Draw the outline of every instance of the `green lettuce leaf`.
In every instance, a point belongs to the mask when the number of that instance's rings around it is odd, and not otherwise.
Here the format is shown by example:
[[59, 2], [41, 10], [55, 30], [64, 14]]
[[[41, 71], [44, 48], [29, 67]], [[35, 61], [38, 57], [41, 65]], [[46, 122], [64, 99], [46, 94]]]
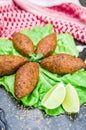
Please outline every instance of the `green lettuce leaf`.
[[47, 35], [53, 33], [53, 29], [52, 25], [48, 24], [44, 27], [40, 27], [40, 26], [35, 27], [31, 30], [30, 31], [25, 29], [21, 31], [22, 33], [30, 37], [34, 44], [35, 47], [39, 41]]
[[[17, 100], [21, 100], [24, 105], [27, 106], [33, 106], [38, 108], [41, 110], [45, 111], [48, 115], [52, 115], [52, 116], [61, 114], [65, 112], [62, 107], [63, 106], [59, 106], [58, 108], [51, 110], [50, 110], [46, 108], [41, 105], [41, 101], [44, 96], [48, 91], [51, 88], [59, 82], [62, 81], [66, 85], [67, 83], [71, 83], [75, 88], [79, 96], [81, 106], [85, 101], [86, 103], [86, 71], [82, 70], [80, 70], [72, 74], [67, 74], [63, 76], [55, 74], [52, 73], [44, 69], [39, 66], [39, 80], [34, 90], [31, 94]], [[57, 46], [55, 51], [54, 54], [61, 53], [67, 53], [73, 55], [78, 56], [78, 52], [73, 39], [69, 34], [65, 33], [63, 34], [61, 34], [57, 35]], [[33, 41], [35, 48], [37, 44], [41, 39], [42, 38], [49, 34], [53, 32], [53, 30], [52, 26], [48, 24], [44, 27], [39, 27], [41, 26], [36, 27], [29, 31], [27, 30], [22, 30], [22, 33], [25, 34], [30, 37]], [[2, 39], [1, 37], [0, 42], [0, 54], [21, 55], [14, 49], [12, 42], [12, 41], [6, 39]], [[8, 92], [9, 92], [17, 99], [14, 93], [14, 86], [15, 74], [8, 76], [4, 76], [0, 78], [0, 85], [3, 85]]]
[[1, 38], [0, 39], [0, 55], [4, 54], [15, 55], [21, 56], [15, 49], [13, 46], [13, 45], [12, 41], [7, 39]]
[[58, 34], [57, 37], [57, 44], [58, 44], [54, 53], [55, 54], [61, 53], [65, 53], [70, 54], [77, 57], [79, 55], [79, 51], [77, 49], [73, 38], [70, 34], [66, 33], [61, 33], [63, 34]]
[[63, 82], [67, 84], [70, 82], [72, 85], [82, 87], [86, 89], [86, 70], [85, 72], [82, 68], [82, 70], [80, 70], [70, 75], [71, 74], [64, 75], [62, 78]]
[[15, 75], [11, 75], [9, 76], [4, 76], [1, 78], [0, 79], [0, 85], [4, 86], [7, 91], [11, 93], [14, 97], [16, 97], [14, 93], [14, 83]]

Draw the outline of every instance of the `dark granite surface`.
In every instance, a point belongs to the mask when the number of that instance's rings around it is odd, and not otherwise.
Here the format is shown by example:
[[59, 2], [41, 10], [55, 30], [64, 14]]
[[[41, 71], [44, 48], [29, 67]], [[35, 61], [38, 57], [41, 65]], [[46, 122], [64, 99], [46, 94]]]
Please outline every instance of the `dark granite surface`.
[[82, 6], [86, 7], [86, 0], [79, 0]]
[[[86, 130], [86, 105], [83, 105], [80, 110], [80, 112], [79, 114], [72, 117], [67, 115], [63, 115], [51, 117], [46, 115], [45, 113], [37, 109], [33, 108], [25, 107], [13, 98], [9, 93], [5, 91], [3, 87], [0, 87], [0, 120], [0, 126], [2, 126], [3, 128], [0, 127], [0, 130]], [[84, 49], [80, 52], [80, 56], [82, 59], [86, 59], [86, 49], [85, 45], [81, 44], [78, 44], [78, 47], [80, 48], [79, 46], [82, 45]], [[83, 5], [86, 6], [86, 0], [80, 0]], [[76, 41], [76, 43], [79, 43], [79, 42]]]
[[[2, 88], [0, 88], [0, 106], [5, 112], [5, 117], [7, 121], [8, 127], [8, 129], [7, 128], [5, 129], [4, 130], [86, 130], [86, 105], [82, 106], [80, 110], [80, 112], [79, 114], [72, 117], [67, 115], [62, 115], [53, 117], [47, 116], [41, 111], [37, 109], [33, 108], [24, 107], [23, 105], [19, 103], [8, 93]], [[3, 130], [4, 129], [0, 129], [1, 130]]]

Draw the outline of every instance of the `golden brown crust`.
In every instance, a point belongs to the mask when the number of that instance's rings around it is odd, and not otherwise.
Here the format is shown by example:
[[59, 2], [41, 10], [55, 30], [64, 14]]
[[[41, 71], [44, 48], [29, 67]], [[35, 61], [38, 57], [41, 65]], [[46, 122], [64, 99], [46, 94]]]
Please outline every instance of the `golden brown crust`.
[[52, 54], [54, 51], [56, 47], [57, 42], [56, 39], [56, 34], [52, 33], [54, 34], [50, 34], [45, 37], [41, 40], [39, 42], [37, 46], [37, 48], [35, 52], [37, 53], [35, 54], [40, 54], [40, 53], [44, 55], [44, 57], [46, 57]]
[[32, 40], [30, 38], [23, 34], [18, 32], [19, 33], [14, 33], [12, 41], [13, 41], [13, 44], [16, 50], [20, 53], [25, 56], [28, 56], [29, 53], [34, 52], [34, 46]]
[[51, 72], [59, 74], [63, 74], [72, 73], [82, 68], [85, 68], [86, 66], [86, 65], [83, 60], [82, 60], [79, 58], [72, 56], [68, 54], [56, 54], [58, 55], [51, 56], [47, 58], [44, 58], [41, 62], [41, 66], [46, 69], [50, 71]]
[[9, 55], [0, 55], [0, 76], [3, 76], [12, 74], [16, 72], [19, 67], [27, 62], [28, 62], [30, 61], [26, 58], [20, 57], [21, 56]]
[[15, 79], [15, 86], [14, 84], [15, 88], [14, 86], [15, 90], [15, 95], [19, 98], [21, 98], [31, 93], [35, 87], [37, 83], [39, 76], [39, 70], [38, 63], [34, 62], [30, 62], [25, 64], [21, 67], [20, 67], [16, 74]]

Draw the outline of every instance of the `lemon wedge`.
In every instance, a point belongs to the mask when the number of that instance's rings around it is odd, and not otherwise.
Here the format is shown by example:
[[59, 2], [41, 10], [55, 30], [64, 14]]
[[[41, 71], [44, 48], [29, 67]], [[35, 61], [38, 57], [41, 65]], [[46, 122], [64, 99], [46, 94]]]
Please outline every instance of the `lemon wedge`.
[[66, 112], [71, 113], [78, 113], [80, 108], [80, 104], [78, 95], [74, 87], [70, 84], [69, 83], [66, 87], [66, 95], [64, 100], [62, 104], [63, 107]]
[[47, 92], [43, 98], [41, 103], [42, 105], [43, 106], [49, 109], [54, 109], [61, 105], [64, 100], [66, 94], [66, 90], [63, 83], [61, 81], [60, 83], [56, 85]]

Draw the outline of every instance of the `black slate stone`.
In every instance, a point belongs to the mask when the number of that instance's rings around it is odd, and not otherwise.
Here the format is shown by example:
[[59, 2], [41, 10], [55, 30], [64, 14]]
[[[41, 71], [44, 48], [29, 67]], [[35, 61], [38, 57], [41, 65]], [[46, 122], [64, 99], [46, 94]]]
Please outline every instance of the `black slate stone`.
[[55, 117], [48, 116], [43, 112], [35, 108], [31, 108], [25, 107], [20, 103], [14, 99], [11, 95], [4, 90], [4, 88], [0, 88], [0, 107], [4, 110], [5, 114], [6, 122], [8, 124], [8, 128], [4, 128], [6, 127], [2, 124], [2, 127], [5, 129], [0, 129], [1, 130], [86, 130], [86, 105], [83, 105], [80, 110], [80, 113], [72, 116], [71, 115], [67, 115], [53, 116]]
[[82, 6], [86, 7], [86, 0], [79, 0]]

